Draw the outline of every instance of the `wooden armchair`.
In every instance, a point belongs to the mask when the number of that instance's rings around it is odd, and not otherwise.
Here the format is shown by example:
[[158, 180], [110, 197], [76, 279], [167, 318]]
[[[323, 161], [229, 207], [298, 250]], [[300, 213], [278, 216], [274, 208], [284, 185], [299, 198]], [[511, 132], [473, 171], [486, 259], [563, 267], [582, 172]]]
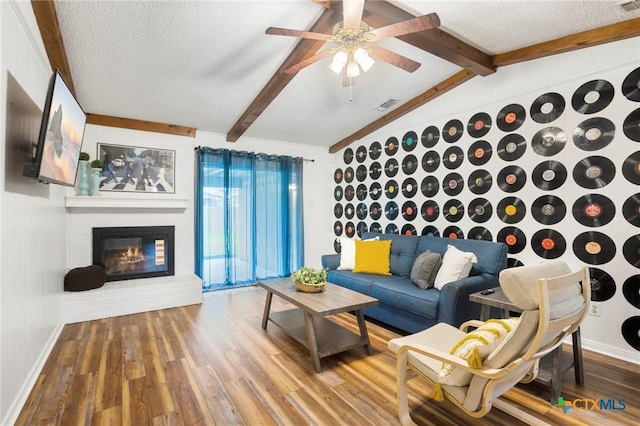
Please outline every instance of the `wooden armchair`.
[[[505, 333], [504, 340], [483, 359], [474, 363], [451, 353], [454, 346], [459, 347], [462, 339], [468, 336], [467, 331], [469, 327], [479, 327], [486, 323], [479, 321], [469, 321], [461, 325], [460, 329], [441, 323], [419, 333], [391, 340], [388, 345], [391, 351], [397, 354], [397, 397], [399, 417], [403, 425], [415, 425], [409, 413], [407, 389], [407, 381], [418, 374], [434, 383], [434, 399], [447, 398], [471, 417], [484, 417], [493, 406], [529, 424], [546, 424], [539, 419], [497, 398], [521, 381], [529, 381], [536, 377], [539, 359], [561, 345], [564, 339], [579, 327], [586, 315], [590, 297], [589, 269], [585, 267], [573, 273], [563, 261], [550, 261], [543, 264], [506, 269], [500, 273], [500, 284], [508, 298], [523, 311], [518, 324], [509, 334]], [[442, 384], [441, 370], [444, 362], [471, 374], [469, 383]], [[470, 362], [476, 368], [469, 367]]]

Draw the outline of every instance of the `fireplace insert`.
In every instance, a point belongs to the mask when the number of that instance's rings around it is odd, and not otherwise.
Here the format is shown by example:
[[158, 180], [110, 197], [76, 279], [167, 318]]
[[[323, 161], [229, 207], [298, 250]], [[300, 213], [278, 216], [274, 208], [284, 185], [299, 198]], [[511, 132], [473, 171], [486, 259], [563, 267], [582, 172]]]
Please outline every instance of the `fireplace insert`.
[[111, 281], [166, 276], [174, 276], [174, 236], [175, 230], [174, 226], [153, 226], [149, 227], [121, 227], [93, 228], [93, 264], [100, 265], [105, 269], [107, 276], [107, 281]]

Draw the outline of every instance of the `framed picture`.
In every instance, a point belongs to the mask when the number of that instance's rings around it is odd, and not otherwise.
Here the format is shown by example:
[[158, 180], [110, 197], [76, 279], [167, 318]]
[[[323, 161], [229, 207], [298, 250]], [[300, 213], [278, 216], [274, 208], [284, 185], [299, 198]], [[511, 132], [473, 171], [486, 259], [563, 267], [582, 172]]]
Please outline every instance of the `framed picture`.
[[160, 193], [175, 193], [175, 151], [140, 147], [115, 145], [97, 143], [97, 158], [103, 162], [100, 184], [100, 191]]

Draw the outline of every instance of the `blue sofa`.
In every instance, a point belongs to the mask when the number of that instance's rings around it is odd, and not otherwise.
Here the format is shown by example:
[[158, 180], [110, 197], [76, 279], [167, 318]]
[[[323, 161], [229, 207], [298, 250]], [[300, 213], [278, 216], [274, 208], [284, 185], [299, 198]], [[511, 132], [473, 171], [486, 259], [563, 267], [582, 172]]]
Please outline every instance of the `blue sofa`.
[[[499, 272], [507, 267], [507, 248], [505, 244], [478, 240], [454, 239], [426, 236], [412, 236], [393, 234], [363, 233], [362, 239], [378, 237], [382, 240], [391, 240], [390, 268], [392, 275], [388, 276], [357, 273], [337, 269], [340, 263], [340, 254], [322, 255], [322, 268], [329, 268], [327, 281], [379, 299], [379, 305], [364, 309], [364, 315], [409, 333], [414, 333], [425, 329], [439, 322], [445, 322], [457, 327], [466, 320], [479, 318], [481, 305], [469, 301], [469, 294], [499, 285], [498, 278]], [[409, 277], [415, 258], [427, 250], [444, 255], [449, 244], [465, 252], [473, 252], [479, 261], [474, 265], [468, 277], [446, 285], [440, 291], [435, 288], [423, 290], [412, 283]]]

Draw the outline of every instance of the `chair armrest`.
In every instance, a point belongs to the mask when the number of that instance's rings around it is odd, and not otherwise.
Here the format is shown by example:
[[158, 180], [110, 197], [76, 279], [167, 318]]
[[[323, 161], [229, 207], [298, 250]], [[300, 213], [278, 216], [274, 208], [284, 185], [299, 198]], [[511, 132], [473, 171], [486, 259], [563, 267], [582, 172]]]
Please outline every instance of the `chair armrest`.
[[467, 332], [467, 331], [469, 327], [473, 327], [477, 328], [485, 324], [485, 322], [484, 321], [474, 320], [470, 320], [465, 322], [458, 328], [462, 331]]
[[327, 269], [334, 270], [338, 268], [340, 264], [341, 255], [339, 254], [330, 254], [326, 255], [322, 255], [321, 258], [322, 269]]
[[456, 327], [458, 327], [464, 322], [471, 319], [479, 319], [480, 315], [481, 305], [470, 301], [469, 295], [478, 291], [499, 286], [498, 276], [484, 273], [483, 274], [467, 277], [445, 285], [440, 292], [438, 307], [438, 322], [444, 322]]

